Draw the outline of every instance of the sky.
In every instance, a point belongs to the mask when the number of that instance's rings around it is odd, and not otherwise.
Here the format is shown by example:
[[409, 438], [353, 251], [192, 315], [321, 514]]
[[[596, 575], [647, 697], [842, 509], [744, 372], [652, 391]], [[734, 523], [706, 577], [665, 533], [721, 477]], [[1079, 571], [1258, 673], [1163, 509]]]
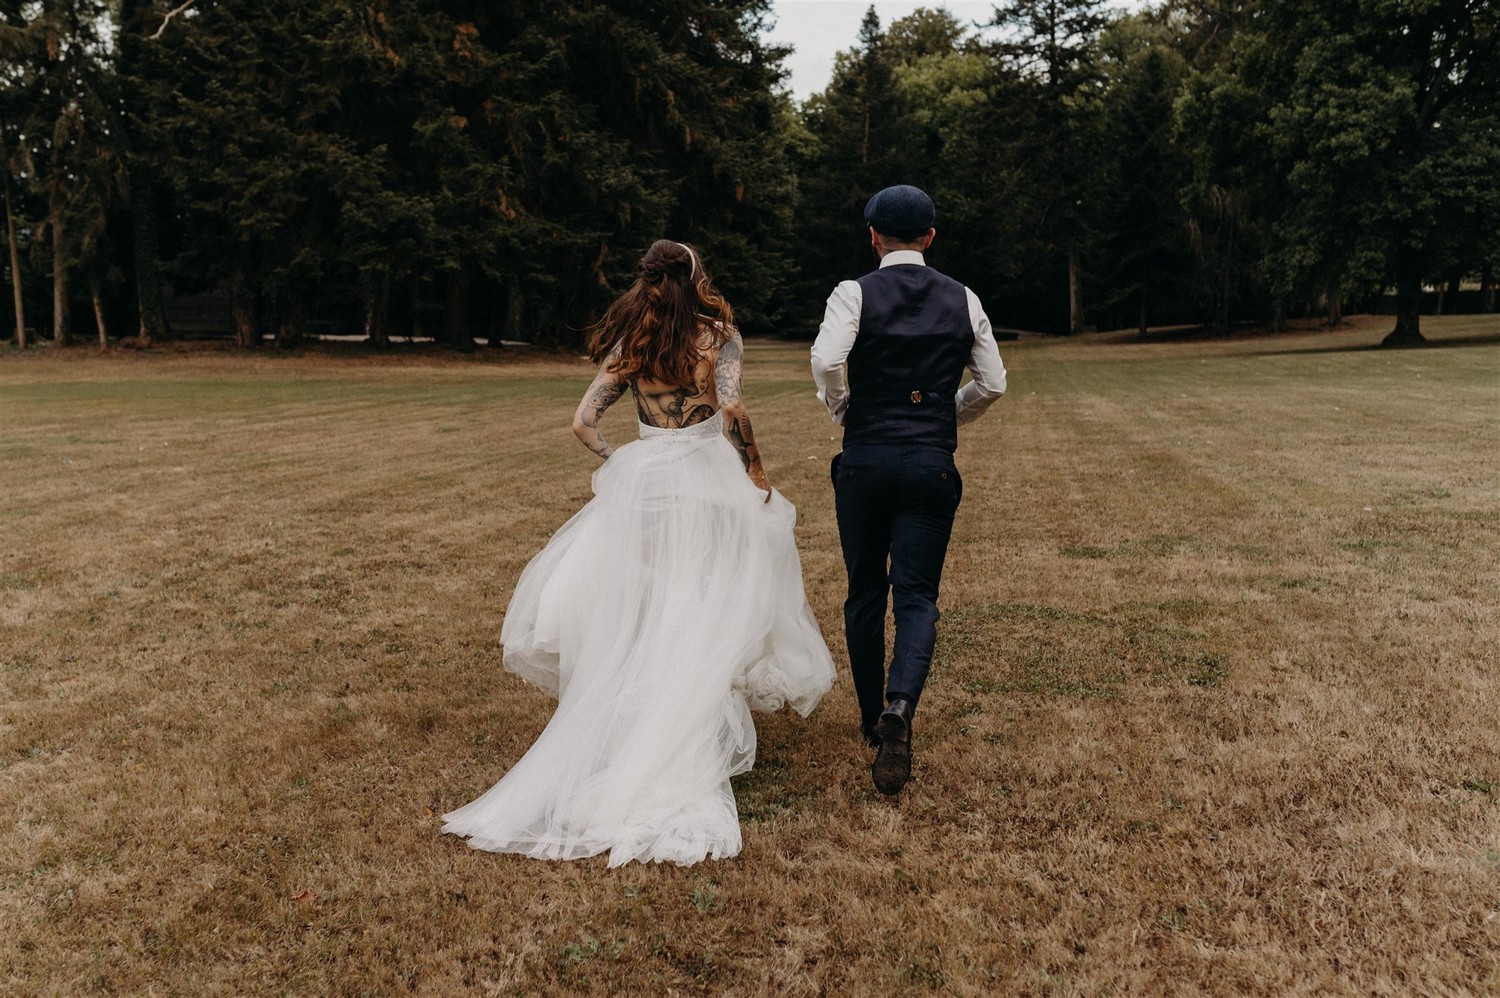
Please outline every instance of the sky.
[[[988, 0], [928, 0], [924, 2], [900, 2], [892, 0], [773, 0], [771, 7], [775, 24], [765, 37], [773, 43], [792, 46], [796, 49], [782, 64], [791, 72], [787, 84], [795, 98], [800, 101], [825, 88], [831, 78], [835, 53], [856, 46], [861, 22], [868, 7], [875, 7], [883, 28], [921, 7], [946, 9], [961, 22], [988, 22], [993, 16], [994, 4]], [[1140, 0], [1118, 0], [1108, 6], [1140, 7]]]
[[893, 0], [819, 0], [773, 0], [772, 9], [776, 24], [766, 36], [772, 43], [795, 46], [795, 50], [782, 64], [790, 71], [789, 88], [799, 101], [825, 88], [830, 80], [835, 54], [857, 44], [860, 25], [866, 10], [871, 6], [875, 7], [883, 28], [921, 7], [946, 9], [961, 21], [987, 21], [993, 16], [994, 4], [988, 0], [930, 0], [923, 2], [900, 2]]

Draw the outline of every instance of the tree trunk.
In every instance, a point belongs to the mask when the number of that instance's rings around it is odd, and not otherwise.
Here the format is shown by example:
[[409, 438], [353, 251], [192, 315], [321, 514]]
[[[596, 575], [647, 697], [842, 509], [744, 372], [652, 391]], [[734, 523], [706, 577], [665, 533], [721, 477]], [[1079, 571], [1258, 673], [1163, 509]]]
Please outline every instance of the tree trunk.
[[1392, 347], [1417, 345], [1425, 342], [1425, 338], [1420, 331], [1420, 303], [1421, 285], [1420, 278], [1408, 275], [1398, 279], [1396, 303], [1396, 326], [1382, 341], [1382, 346]]
[[1337, 289], [1327, 292], [1326, 301], [1326, 326], [1335, 327], [1342, 323], [1342, 294]]
[[66, 245], [60, 209], [55, 213], [49, 223], [52, 232], [53, 338], [54, 345], [65, 346], [69, 340], [70, 317], [68, 295]]
[[303, 306], [299, 295], [288, 293], [284, 296], [285, 305], [283, 313], [279, 316], [275, 335], [275, 343], [278, 348], [288, 349], [300, 346], [303, 338]]
[[140, 149], [147, 144], [128, 109], [142, 110], [149, 104], [142, 94], [137, 75], [143, 50], [155, 25], [156, 16], [155, 5], [147, 0], [122, 0], [119, 7], [119, 27], [116, 72], [121, 89], [121, 112], [115, 121], [126, 164], [126, 197], [132, 225], [132, 252], [139, 323], [138, 336], [143, 343], [170, 337], [163, 301], [154, 177]]
[[1229, 264], [1226, 260], [1220, 286], [1215, 303], [1214, 327], [1219, 336], [1229, 336], [1231, 318], [1230, 313], [1231, 291], [1233, 279]]
[[158, 239], [155, 213], [149, 191], [149, 184], [143, 183], [138, 172], [130, 184], [128, 198], [132, 221], [132, 248], [139, 322], [138, 336], [145, 345], [155, 340], [170, 338], [170, 330], [166, 320], [160, 266], [158, 259]]
[[1485, 313], [1493, 313], [1495, 309], [1495, 288], [1492, 270], [1490, 264], [1485, 264], [1481, 271], [1481, 310]]
[[523, 328], [524, 320], [524, 303], [522, 285], [518, 277], [513, 274], [506, 279], [506, 302], [500, 340], [522, 341], [526, 339]]
[[90, 293], [95, 317], [100, 349], [107, 350], [109, 345], [108, 334], [99, 281], [97, 276], [90, 281]]
[[24, 350], [27, 344], [26, 335], [23, 289], [17, 238], [11, 195], [9, 170], [5, 172], [4, 187], [9, 249], [9, 256], [12, 278], [17, 344], [18, 348]]
[[1286, 300], [1283, 295], [1276, 295], [1273, 300], [1271, 323], [1271, 332], [1276, 333], [1286, 332], [1287, 327], [1287, 313]]
[[485, 320], [486, 332], [486, 345], [491, 349], [498, 349], [503, 347], [505, 328], [508, 320], [509, 298], [509, 286], [502, 286], [489, 296], [490, 303]]
[[1069, 333], [1076, 334], [1084, 332], [1086, 320], [1084, 310], [1081, 287], [1081, 276], [1079, 271], [1077, 250], [1070, 248], [1068, 255], [1069, 315]]
[[424, 312], [422, 296], [422, 277], [418, 274], [413, 272], [410, 282], [410, 309], [409, 338], [414, 340], [427, 337], [427, 318]]
[[448, 273], [446, 283], [446, 305], [444, 321], [445, 335], [445, 345], [452, 349], [463, 351], [473, 350], [474, 346], [469, 320], [468, 297], [468, 282], [466, 273], [461, 268]]
[[1139, 299], [1138, 338], [1143, 339], [1147, 338], [1149, 333], [1148, 321], [1147, 298], [1147, 293], [1143, 287], [1138, 291]]
[[231, 291], [233, 322], [237, 346], [242, 349], [252, 349], [258, 347], [262, 341], [258, 323], [255, 297], [242, 277], [236, 277], [233, 282]]
[[1456, 314], [1458, 308], [1462, 274], [1455, 274], [1450, 277], [1445, 290], [1440, 294], [1440, 303], [1437, 314]]
[[502, 336], [502, 328], [505, 322], [504, 297], [503, 292], [490, 296], [491, 303], [485, 318], [485, 345], [491, 349], [498, 349], [503, 347]]
[[372, 345], [383, 349], [389, 346], [389, 304], [391, 279], [389, 270], [383, 271], [378, 284], [373, 291], [367, 289], [366, 294], [365, 324], [365, 334]]

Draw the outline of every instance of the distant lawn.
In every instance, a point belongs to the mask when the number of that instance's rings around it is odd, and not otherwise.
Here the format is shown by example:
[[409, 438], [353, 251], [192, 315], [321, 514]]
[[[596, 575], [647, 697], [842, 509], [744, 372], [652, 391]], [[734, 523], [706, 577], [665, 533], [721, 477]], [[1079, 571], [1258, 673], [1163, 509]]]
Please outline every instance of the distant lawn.
[[[915, 782], [893, 803], [872, 791], [847, 676], [810, 719], [760, 717], [759, 766], [736, 782], [746, 844], [740, 858], [691, 868], [552, 864], [475, 852], [438, 833], [438, 814], [473, 798], [519, 758], [550, 715], [551, 700], [499, 670], [498, 627], [518, 571], [586, 498], [595, 461], [566, 429], [591, 370], [578, 360], [517, 352], [486, 358], [188, 353], [0, 355], [0, 992], [22, 994], [519, 994], [557, 992], [792, 994], [1500, 993], [1500, 317], [1424, 318], [1428, 349], [1373, 351], [1390, 319], [1361, 318], [1335, 333], [1142, 345], [1117, 335], [1003, 344], [1012, 393], [962, 437], [965, 495], [945, 580], [939, 657], [916, 726]], [[796, 505], [808, 593], [842, 670], [842, 572], [826, 474], [837, 436], [813, 399], [804, 345], [751, 343], [747, 392], [773, 480]], [[628, 402], [605, 421], [616, 444], [634, 435]]]

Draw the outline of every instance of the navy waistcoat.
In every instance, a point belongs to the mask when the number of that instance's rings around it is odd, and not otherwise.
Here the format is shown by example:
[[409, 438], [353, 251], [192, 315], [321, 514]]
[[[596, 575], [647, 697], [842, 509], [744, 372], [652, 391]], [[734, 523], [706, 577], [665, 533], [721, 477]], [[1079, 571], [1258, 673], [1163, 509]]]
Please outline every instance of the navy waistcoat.
[[940, 447], [951, 453], [958, 446], [954, 398], [972, 353], [974, 337], [964, 285], [926, 266], [902, 264], [881, 268], [858, 279], [863, 295], [858, 333], [847, 362], [851, 400], [844, 419], [844, 447], [859, 444], [896, 444]]

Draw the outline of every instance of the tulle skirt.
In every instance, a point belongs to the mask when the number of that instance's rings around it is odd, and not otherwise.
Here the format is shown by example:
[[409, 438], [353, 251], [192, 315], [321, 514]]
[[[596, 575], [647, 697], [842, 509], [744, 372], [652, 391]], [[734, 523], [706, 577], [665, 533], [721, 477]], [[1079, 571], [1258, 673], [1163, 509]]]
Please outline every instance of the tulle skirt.
[[806, 600], [793, 535], [795, 507], [774, 491], [769, 503], [747, 477], [719, 416], [679, 431], [640, 425], [641, 438], [618, 448], [593, 476], [594, 498], [556, 532], [519, 578], [502, 629], [505, 668], [559, 697], [557, 711], [532, 747], [492, 790], [445, 817], [444, 831], [467, 837], [473, 847], [555, 860], [609, 853], [610, 867], [636, 860], [687, 863], [736, 855], [742, 839], [729, 778], [752, 767], [757, 739], [748, 710], [774, 710], [787, 703], [805, 717], [832, 684], [834, 666]]

